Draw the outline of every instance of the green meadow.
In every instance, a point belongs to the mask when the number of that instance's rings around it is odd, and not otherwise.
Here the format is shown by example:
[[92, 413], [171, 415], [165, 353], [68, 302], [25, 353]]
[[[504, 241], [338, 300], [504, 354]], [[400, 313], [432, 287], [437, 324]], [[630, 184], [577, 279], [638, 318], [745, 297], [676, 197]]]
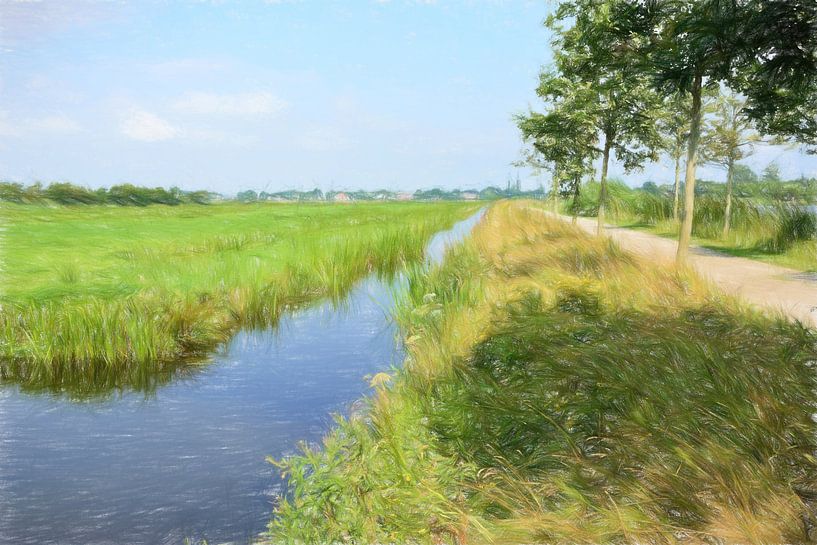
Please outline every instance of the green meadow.
[[194, 361], [223, 343], [239, 328], [273, 325], [283, 309], [325, 297], [340, 298], [356, 280], [370, 273], [388, 275], [404, 264], [418, 260], [429, 237], [479, 208], [476, 204], [452, 203], [379, 203], [347, 205], [258, 203], [135, 207], [6, 205], [2, 208], [2, 310], [0, 314], [0, 378], [30, 387], [90, 392], [116, 387], [150, 388], [182, 361]]
[[275, 460], [289, 487], [276, 505], [266, 538], [273, 543], [677, 543], [808, 543], [817, 527], [817, 437], [814, 363], [817, 353], [813, 330], [764, 314], [722, 294], [689, 270], [650, 265], [605, 238], [588, 236], [568, 223], [542, 215], [537, 201], [495, 202], [468, 238], [431, 269], [421, 263], [429, 236], [472, 214], [481, 204], [456, 202], [333, 205], [263, 203], [134, 207], [13, 205], [3, 208], [3, 290], [0, 318], [0, 378], [28, 389], [50, 389], [85, 396], [125, 387], [148, 391], [197, 366], [240, 328], [271, 327], [286, 310], [325, 298], [340, 302], [356, 281], [372, 273], [387, 278], [401, 270], [409, 279], [393, 310], [407, 349], [404, 364], [372, 378], [373, 394], [351, 418], [339, 418], [320, 446], [306, 447], [300, 455]]

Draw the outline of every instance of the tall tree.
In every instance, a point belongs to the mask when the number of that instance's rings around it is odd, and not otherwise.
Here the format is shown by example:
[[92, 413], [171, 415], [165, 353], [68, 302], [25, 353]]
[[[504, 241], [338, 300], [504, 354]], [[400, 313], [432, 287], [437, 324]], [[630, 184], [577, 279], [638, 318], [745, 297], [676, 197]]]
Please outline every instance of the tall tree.
[[[562, 2], [547, 24], [554, 33], [553, 45], [555, 65], [562, 77], [576, 84], [586, 85], [593, 95], [586, 103], [586, 115], [591, 117], [602, 140], [600, 152], [602, 156], [597, 225], [598, 234], [603, 234], [608, 191], [607, 187], [609, 164], [613, 155], [629, 171], [640, 168], [646, 160], [656, 160], [661, 141], [655, 121], [660, 107], [660, 98], [649, 85], [649, 81], [639, 69], [631, 52], [624, 48], [611, 19], [610, 0], [574, 0]], [[560, 96], [561, 88], [543, 88], [540, 84], [538, 94], [548, 101]]]
[[523, 140], [531, 144], [537, 155], [537, 162], [541, 165], [549, 165], [553, 175], [553, 185], [552, 194], [555, 198], [565, 186], [569, 186], [576, 204], [582, 177], [592, 172], [592, 163], [597, 154], [597, 134], [595, 120], [589, 108], [595, 95], [588, 85], [579, 83], [550, 72], [543, 72], [540, 76], [539, 90], [545, 99], [546, 113], [532, 112], [517, 117], [517, 123], [522, 133]]
[[681, 163], [689, 133], [689, 113], [691, 105], [682, 94], [666, 98], [662, 114], [658, 119], [658, 127], [663, 139], [663, 149], [673, 161], [674, 165], [673, 210], [673, 220], [677, 221], [679, 217], [679, 199], [680, 195]]
[[696, 170], [701, 129], [703, 88], [724, 82], [747, 97], [746, 115], [759, 123], [761, 130], [790, 135], [803, 141], [817, 142], [816, 97], [817, 61], [817, 6], [812, 0], [619, 0], [611, 3], [613, 25], [627, 48], [637, 51], [646, 71], [652, 75], [654, 87], [669, 96], [678, 93], [689, 96], [692, 102], [686, 164], [684, 214], [680, 231], [677, 258], [679, 265], [686, 262], [691, 235], [694, 206]]
[[730, 232], [734, 176], [734, 170], [737, 162], [749, 156], [753, 151], [753, 146], [761, 139], [759, 134], [753, 129], [753, 124], [745, 114], [745, 100], [733, 94], [720, 94], [715, 106], [715, 114], [710, 121], [702, 154], [705, 161], [716, 164], [726, 169], [727, 175], [724, 220], [722, 238], [726, 238]]
[[694, 208], [696, 171], [702, 122], [702, 99], [705, 84], [714, 85], [728, 76], [732, 55], [727, 35], [738, 30], [732, 11], [726, 7], [727, 2], [715, 0], [654, 0], [650, 2], [633, 1], [618, 2], [615, 16], [622, 31], [629, 39], [632, 46], [638, 50], [648, 72], [652, 74], [655, 87], [667, 96], [681, 96], [690, 100], [689, 135], [687, 140], [684, 209], [676, 259], [679, 264], [685, 264], [691, 237]]
[[[657, 121], [657, 126], [662, 138], [662, 148], [674, 162], [673, 206], [673, 220], [678, 222], [680, 211], [681, 168], [687, 146], [690, 128], [691, 102], [688, 95], [677, 94], [665, 97], [664, 103]], [[702, 99], [702, 124], [707, 114], [712, 112], [716, 91], [704, 89]]]

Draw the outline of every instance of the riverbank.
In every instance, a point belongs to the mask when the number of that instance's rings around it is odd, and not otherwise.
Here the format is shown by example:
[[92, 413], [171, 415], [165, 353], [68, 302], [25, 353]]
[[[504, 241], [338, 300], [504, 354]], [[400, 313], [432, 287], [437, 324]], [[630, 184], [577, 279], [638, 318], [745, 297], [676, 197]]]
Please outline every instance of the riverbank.
[[524, 202], [496, 203], [470, 240], [450, 253], [441, 267], [415, 271], [397, 318], [406, 336], [407, 358], [403, 368], [375, 378], [376, 392], [365, 415], [341, 421], [320, 447], [277, 463], [289, 478], [290, 494], [277, 507], [268, 536], [271, 542], [566, 543], [722, 541], [749, 543], [803, 542], [814, 538], [815, 460], [815, 334], [786, 320], [767, 317], [716, 291], [694, 274], [648, 264], [608, 240], [591, 237], [568, 224], [544, 216]]
[[182, 362], [205, 355], [240, 329], [273, 325], [285, 308], [326, 297], [338, 299], [359, 279], [373, 272], [388, 275], [409, 262], [420, 260], [427, 238], [479, 208], [475, 203], [378, 203], [347, 206], [284, 204], [240, 204], [153, 206], [148, 208], [4, 206], [4, 292], [0, 314], [0, 379], [25, 386], [84, 393], [127, 387], [148, 390]]

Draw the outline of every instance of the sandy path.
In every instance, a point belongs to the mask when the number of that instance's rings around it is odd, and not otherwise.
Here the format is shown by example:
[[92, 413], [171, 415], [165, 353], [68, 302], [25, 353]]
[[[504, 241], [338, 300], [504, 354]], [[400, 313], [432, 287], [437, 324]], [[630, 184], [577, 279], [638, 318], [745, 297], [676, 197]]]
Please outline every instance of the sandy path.
[[[735, 295], [752, 304], [785, 314], [813, 327], [817, 327], [817, 275], [724, 254], [694, 246], [690, 251], [690, 263], [703, 277], [712, 281], [727, 293]], [[677, 245], [676, 241], [647, 233], [609, 225], [605, 233], [619, 243], [622, 248], [657, 262], [674, 262]], [[593, 235], [596, 231], [596, 218], [578, 218], [578, 223], [581, 228]], [[567, 221], [571, 221], [570, 217], [562, 216]]]

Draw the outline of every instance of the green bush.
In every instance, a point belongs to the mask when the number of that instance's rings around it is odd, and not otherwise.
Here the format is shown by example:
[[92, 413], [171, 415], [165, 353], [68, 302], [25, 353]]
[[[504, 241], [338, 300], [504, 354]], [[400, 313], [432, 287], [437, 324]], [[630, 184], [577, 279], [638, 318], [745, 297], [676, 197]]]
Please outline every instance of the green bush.
[[767, 249], [776, 253], [784, 252], [796, 243], [817, 238], [817, 215], [810, 211], [799, 206], [781, 205], [774, 211], [774, 215], [777, 228], [775, 235], [767, 243]]
[[67, 182], [53, 183], [46, 187], [39, 183], [24, 186], [18, 183], [0, 182], [0, 201], [27, 204], [50, 202], [62, 205], [78, 205], [109, 204], [121, 206], [147, 206], [152, 204], [177, 205], [185, 203], [208, 204], [211, 200], [212, 195], [206, 191], [185, 192], [176, 187], [166, 189], [161, 187], [151, 188], [141, 187], [130, 184], [122, 184], [113, 186], [108, 189], [104, 188], [93, 190]]

